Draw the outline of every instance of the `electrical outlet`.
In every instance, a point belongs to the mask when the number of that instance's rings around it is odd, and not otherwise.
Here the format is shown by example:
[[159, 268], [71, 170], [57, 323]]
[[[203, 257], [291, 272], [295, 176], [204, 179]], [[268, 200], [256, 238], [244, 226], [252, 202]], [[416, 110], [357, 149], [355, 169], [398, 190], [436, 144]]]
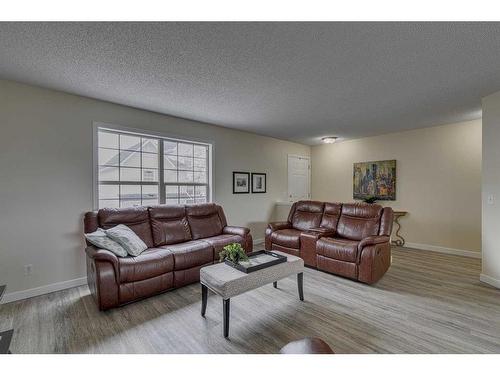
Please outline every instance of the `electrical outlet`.
[[33, 265], [31, 264], [29, 264], [24, 266], [24, 272], [25, 276], [29, 276], [31, 275], [33, 270]]
[[489, 196], [488, 194], [487, 201], [489, 205], [493, 205], [495, 200], [495, 198], [493, 194], [490, 194]]

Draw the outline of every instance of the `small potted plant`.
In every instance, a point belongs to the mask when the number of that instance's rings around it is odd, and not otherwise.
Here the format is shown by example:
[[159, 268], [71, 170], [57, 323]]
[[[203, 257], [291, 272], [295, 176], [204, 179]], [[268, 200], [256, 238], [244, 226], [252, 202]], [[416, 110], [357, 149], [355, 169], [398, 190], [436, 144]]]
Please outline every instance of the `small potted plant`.
[[241, 261], [249, 260], [242, 246], [238, 243], [232, 243], [225, 246], [219, 254], [220, 258], [220, 262], [227, 260], [237, 265]]
[[369, 204], [374, 204], [376, 202], [377, 198], [375, 196], [371, 196], [366, 198], [362, 201]]

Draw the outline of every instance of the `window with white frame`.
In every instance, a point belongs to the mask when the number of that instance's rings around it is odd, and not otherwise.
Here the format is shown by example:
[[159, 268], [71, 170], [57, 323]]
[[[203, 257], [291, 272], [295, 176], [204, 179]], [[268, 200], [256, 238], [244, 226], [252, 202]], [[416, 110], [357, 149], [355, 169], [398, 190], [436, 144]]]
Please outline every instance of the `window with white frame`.
[[127, 207], [162, 203], [170, 204], [203, 203], [210, 200], [210, 144], [126, 132], [104, 128], [97, 128], [97, 146], [98, 162], [97, 169], [98, 207]]

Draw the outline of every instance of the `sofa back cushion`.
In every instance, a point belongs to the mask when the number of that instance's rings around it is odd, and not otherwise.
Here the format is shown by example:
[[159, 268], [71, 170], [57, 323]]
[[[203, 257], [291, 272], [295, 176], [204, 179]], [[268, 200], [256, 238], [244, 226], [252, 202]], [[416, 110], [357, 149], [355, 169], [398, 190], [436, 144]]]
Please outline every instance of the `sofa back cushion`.
[[155, 247], [183, 242], [191, 240], [191, 233], [186, 213], [186, 209], [184, 205], [157, 205], [149, 208], [154, 245]]
[[307, 230], [311, 228], [315, 228], [319, 227], [322, 219], [324, 206], [324, 202], [310, 201], [300, 201], [295, 204], [295, 210], [291, 219], [292, 227], [299, 230]]
[[130, 228], [149, 248], [154, 247], [154, 245], [149, 217], [148, 208], [140, 206], [142, 207], [118, 208], [103, 208], [98, 211], [98, 216], [99, 226], [104, 229], [108, 229], [116, 226], [120, 224], [123, 224]]
[[191, 205], [186, 206], [186, 212], [191, 232], [192, 239], [197, 239], [210, 237], [222, 234], [222, 231], [225, 225], [225, 218], [222, 218], [219, 214], [220, 207], [212, 203]]
[[326, 202], [325, 205], [321, 222], [320, 226], [327, 229], [336, 230], [339, 219], [341, 214], [342, 204], [340, 203], [330, 203]]
[[379, 229], [380, 218], [383, 210], [382, 206], [376, 204], [356, 203], [347, 203], [342, 205], [341, 215], [337, 227], [337, 236], [353, 240], [360, 240], [369, 236], [378, 235]]

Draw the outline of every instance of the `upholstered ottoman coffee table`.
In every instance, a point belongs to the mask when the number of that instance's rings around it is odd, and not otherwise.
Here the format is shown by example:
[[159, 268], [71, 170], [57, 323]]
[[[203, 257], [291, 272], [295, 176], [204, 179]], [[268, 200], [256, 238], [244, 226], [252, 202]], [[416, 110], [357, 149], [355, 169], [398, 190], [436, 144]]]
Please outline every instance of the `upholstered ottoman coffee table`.
[[223, 298], [223, 334], [227, 339], [229, 332], [230, 299], [245, 292], [258, 288], [267, 284], [273, 283], [274, 287], [277, 288], [277, 281], [292, 275], [297, 275], [299, 298], [303, 302], [303, 279], [304, 263], [301, 258], [288, 254], [277, 251], [273, 252], [287, 257], [287, 261], [282, 263], [278, 264], [249, 273], [242, 272], [224, 263], [220, 263], [204, 267], [200, 271], [200, 281], [202, 288], [202, 301], [201, 314], [204, 318], [206, 310], [208, 295], [208, 288]]

